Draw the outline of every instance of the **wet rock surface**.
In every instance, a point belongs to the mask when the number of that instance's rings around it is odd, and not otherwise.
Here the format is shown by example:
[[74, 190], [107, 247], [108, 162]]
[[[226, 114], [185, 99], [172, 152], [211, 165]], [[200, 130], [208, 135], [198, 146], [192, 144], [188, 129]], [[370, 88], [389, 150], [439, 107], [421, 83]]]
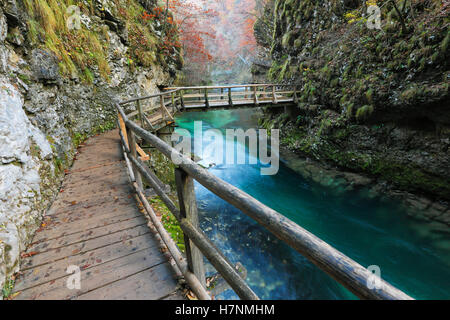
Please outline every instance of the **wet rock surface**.
[[344, 194], [348, 191], [355, 191], [360, 192], [362, 196], [369, 198], [379, 198], [385, 201], [399, 201], [411, 217], [425, 221], [436, 221], [450, 227], [450, 209], [448, 201], [441, 201], [431, 200], [426, 197], [395, 188], [395, 186], [384, 181], [378, 181], [363, 174], [345, 171], [298, 155], [286, 148], [281, 148], [280, 155], [283, 160], [285, 165], [304, 177], [320, 185], [330, 188], [331, 191], [337, 194]]

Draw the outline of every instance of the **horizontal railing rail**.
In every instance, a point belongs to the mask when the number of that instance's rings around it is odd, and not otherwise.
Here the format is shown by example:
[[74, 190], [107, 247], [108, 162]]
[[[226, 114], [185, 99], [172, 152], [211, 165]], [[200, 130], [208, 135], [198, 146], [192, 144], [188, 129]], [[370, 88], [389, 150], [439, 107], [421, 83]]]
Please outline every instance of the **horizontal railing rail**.
[[149, 95], [135, 98], [130, 99], [119, 102], [119, 105], [124, 105], [133, 102], [149, 99], [158, 97], [163, 96], [167, 96], [178, 91], [178, 89], [173, 89], [173, 90], [161, 92], [156, 94]]
[[255, 87], [270, 87], [274, 86], [279, 87], [289, 87], [296, 86], [293, 84], [267, 84], [262, 83], [258, 84], [235, 84], [229, 85], [207, 86], [194, 86], [170, 87], [166, 87], [165, 90], [180, 90], [199, 89], [217, 89], [234, 88]]
[[[186, 256], [186, 262], [180, 258], [180, 254], [175, 245], [167, 245], [179, 268], [194, 291], [201, 298], [205, 298], [205, 287], [202, 255], [205, 256], [238, 295], [241, 299], [259, 299], [256, 295], [236, 270], [236, 269], [199, 228], [193, 181], [197, 181], [210, 191], [234, 206], [264, 227], [281, 240], [300, 253], [319, 268], [360, 298], [365, 299], [413, 299], [393, 286], [311, 233], [276, 211], [265, 205], [248, 194], [215, 176], [208, 171], [180, 153], [153, 134], [142, 128], [126, 116], [120, 104], [116, 104], [120, 120], [125, 123], [128, 139], [128, 144], [121, 129], [120, 135], [130, 174], [134, 179], [134, 186], [149, 216], [155, 215], [143, 194], [142, 183], [142, 177], [146, 180], [177, 219], [185, 236]], [[153, 172], [137, 157], [135, 134], [171, 160], [180, 163], [175, 171], [179, 208], [170, 199], [161, 188], [162, 184]], [[164, 230], [158, 227], [158, 232], [165, 233], [162, 237], [164, 241], [170, 243]], [[368, 285], [375, 283], [375, 286]]]

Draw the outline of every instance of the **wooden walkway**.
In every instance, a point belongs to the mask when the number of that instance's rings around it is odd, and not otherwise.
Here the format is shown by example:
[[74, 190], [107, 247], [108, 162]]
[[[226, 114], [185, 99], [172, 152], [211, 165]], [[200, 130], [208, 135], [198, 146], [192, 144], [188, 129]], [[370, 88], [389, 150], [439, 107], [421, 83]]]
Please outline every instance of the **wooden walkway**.
[[[115, 130], [99, 136], [91, 138], [81, 147], [73, 166], [67, 174], [57, 198], [45, 216], [43, 224], [36, 234], [22, 261], [21, 272], [14, 289], [16, 299], [183, 299], [171, 267], [159, 248], [159, 244], [147, 224], [146, 218], [138, 209], [122, 155], [119, 133]], [[69, 275], [66, 271], [71, 264], [79, 267], [81, 271], [80, 289], [69, 289], [67, 285]]]

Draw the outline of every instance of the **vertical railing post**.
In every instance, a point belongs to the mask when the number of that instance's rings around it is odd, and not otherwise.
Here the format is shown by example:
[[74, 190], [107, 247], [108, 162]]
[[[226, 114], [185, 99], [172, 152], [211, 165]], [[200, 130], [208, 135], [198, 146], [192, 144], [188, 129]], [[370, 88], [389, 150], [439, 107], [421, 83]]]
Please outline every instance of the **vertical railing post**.
[[247, 94], [248, 88], [246, 85], [244, 88], [245, 95], [244, 93], [244, 99], [247, 99]]
[[297, 104], [298, 102], [297, 89], [297, 85], [294, 86], [293, 102]]
[[231, 89], [229, 86], [228, 90], [228, 94], [229, 106], [232, 107], [233, 105], [232, 97], [231, 93]]
[[[181, 219], [185, 218], [196, 228], [198, 228], [198, 214], [194, 186], [194, 180], [183, 170], [179, 168], [175, 168], [175, 177], [178, 197], [180, 210]], [[206, 288], [205, 270], [203, 258], [203, 254], [185, 234], [184, 236], [185, 248], [188, 265], [190, 269], [197, 277], [202, 285]]]
[[208, 93], [208, 89], [206, 88], [205, 88], [205, 93], [204, 91], [205, 99], [205, 105], [208, 109], [209, 107]]
[[224, 93], [223, 88], [220, 88], [220, 92], [221, 96], [220, 94], [220, 100], [221, 100], [225, 99], [223, 97], [223, 91]]
[[180, 103], [182, 108], [184, 109], [185, 107], [183, 95], [183, 90], [179, 90]]
[[[128, 144], [131, 155], [136, 159], [138, 159], [137, 151], [136, 146], [136, 141], [134, 132], [127, 127], [126, 130], [127, 132]], [[135, 179], [141, 191], [143, 191], [143, 187], [141, 175], [139, 171], [137, 169], [134, 164], [132, 166]]]
[[141, 100], [136, 100], [137, 108], [139, 114], [139, 118], [141, 123], [142, 128], [144, 128], [145, 130], [143, 115], [141, 106], [140, 101]]
[[164, 103], [164, 99], [163, 95], [160, 95], [160, 106], [162, 119], [165, 120], [165, 114], [164, 107], [165, 109]]
[[173, 91], [171, 94], [172, 107], [175, 113], [175, 110], [178, 110], [176, 106], [175, 98], [174, 93]]
[[275, 104], [279, 103], [278, 102], [276, 97], [275, 86], [276, 85], [272, 85], [272, 102]]
[[255, 86], [253, 87], [254, 99], [254, 104], [256, 105], [258, 104], [257, 91], [257, 86]]

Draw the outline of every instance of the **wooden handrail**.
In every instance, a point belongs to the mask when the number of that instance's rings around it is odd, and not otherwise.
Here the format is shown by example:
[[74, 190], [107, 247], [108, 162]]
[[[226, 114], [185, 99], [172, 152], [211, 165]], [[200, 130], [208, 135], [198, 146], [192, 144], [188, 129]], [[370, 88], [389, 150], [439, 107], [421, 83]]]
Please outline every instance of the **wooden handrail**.
[[[181, 170], [196, 180], [206, 188], [234, 206], [263, 226], [277, 237], [296, 250], [318, 267], [359, 297], [365, 299], [396, 299], [407, 300], [412, 298], [398, 289], [394, 287], [339, 251], [276, 211], [268, 207], [241, 190], [215, 176], [167, 144], [156, 136], [146, 131], [127, 118], [119, 104], [115, 105], [123, 118], [127, 129], [140, 137], [170, 159], [175, 160]], [[176, 210], [173, 214], [179, 219], [182, 229], [208, 259], [212, 259], [218, 250], [213, 248], [206, 243], [201, 231], [183, 218]], [[248, 285], [224, 273], [227, 268], [224, 261], [217, 260], [211, 261], [241, 298], [257, 298], [251, 296], [251, 289], [242, 287]], [[135, 168], [147, 178], [145, 171], [136, 158], [132, 154], [131, 159]], [[372, 289], [367, 285], [375, 278], [380, 285]], [[158, 192], [162, 191], [154, 189]]]
[[[260, 84], [224, 85], [214, 86], [169, 87], [158, 93], [130, 99], [119, 102], [119, 105], [124, 105], [135, 102], [136, 104], [136, 110], [129, 113], [129, 117], [138, 115], [143, 128], [145, 124], [149, 125], [144, 113], [160, 108], [163, 120], [167, 114], [170, 121], [174, 121], [173, 116], [166, 107], [171, 107], [173, 112], [182, 111], [188, 109], [216, 107], [228, 107], [247, 105], [252, 105], [257, 106], [261, 104], [265, 105], [272, 100], [274, 105], [278, 103], [277, 94], [280, 102], [287, 103], [292, 103], [297, 96], [295, 92], [290, 89], [280, 90], [281, 88], [292, 87], [296, 87], [296, 85], [290, 84], [269, 84], [264, 83]], [[145, 107], [141, 107], [141, 101], [154, 98], [158, 98], [163, 101], [158, 108], [151, 105]], [[272, 99], [268, 97], [266, 88], [272, 88]], [[226, 94], [224, 89], [228, 90], [228, 103], [223, 102]], [[150, 128], [154, 131], [159, 129], [151, 125]], [[177, 106], [178, 100], [181, 107]], [[232, 90], [239, 88], [243, 90]], [[185, 90], [186, 94], [182, 94]], [[174, 96], [178, 94], [178, 98]], [[276, 92], [276, 87], [279, 91]]]
[[192, 90], [217, 89], [235, 88], [256, 87], [269, 87], [274, 85], [277, 86], [284, 87], [295, 86], [292, 84], [245, 84], [241, 85], [229, 85], [209, 86], [197, 86], [177, 87], [168, 87], [164, 89], [167, 90]]
[[[129, 150], [128, 136], [127, 135], [126, 126], [124, 121], [122, 118], [121, 114], [120, 113], [118, 114], [119, 126], [120, 130], [125, 140], [126, 146]], [[140, 159], [143, 161], [148, 161], [150, 158], [141, 147], [137, 144], [135, 144], [136, 149], [140, 156]]]
[[162, 95], [165, 95], [170, 94], [173, 92], [175, 92], [179, 90], [177, 89], [175, 90], [167, 91], [155, 94], [145, 96], [134, 98], [127, 100], [119, 102], [119, 105], [123, 105], [126, 104], [140, 100], [143, 100], [158, 97]]

